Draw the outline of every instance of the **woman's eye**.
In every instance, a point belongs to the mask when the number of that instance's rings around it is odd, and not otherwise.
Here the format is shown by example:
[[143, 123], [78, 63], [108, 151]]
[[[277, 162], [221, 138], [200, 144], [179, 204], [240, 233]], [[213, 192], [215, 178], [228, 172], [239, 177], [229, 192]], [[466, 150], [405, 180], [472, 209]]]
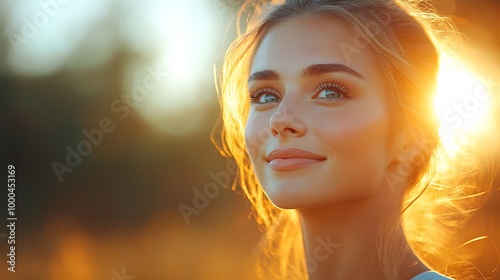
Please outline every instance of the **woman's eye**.
[[341, 100], [349, 98], [349, 90], [345, 86], [340, 83], [336, 82], [329, 82], [327, 83], [321, 84], [316, 91], [317, 93], [316, 98], [319, 99], [323, 99], [329, 101], [341, 101]]
[[252, 94], [251, 98], [250, 98], [252, 103], [261, 104], [276, 102], [279, 102], [281, 99], [274, 93], [262, 91], [257, 91], [256, 93]]
[[265, 93], [261, 95], [258, 100], [259, 103], [278, 102], [279, 100], [279, 99], [275, 94], [269, 93]]
[[344, 94], [344, 93], [337, 91], [339, 90], [329, 89], [324, 89], [319, 92], [317, 97], [319, 98], [332, 99], [339, 99], [345, 97]]

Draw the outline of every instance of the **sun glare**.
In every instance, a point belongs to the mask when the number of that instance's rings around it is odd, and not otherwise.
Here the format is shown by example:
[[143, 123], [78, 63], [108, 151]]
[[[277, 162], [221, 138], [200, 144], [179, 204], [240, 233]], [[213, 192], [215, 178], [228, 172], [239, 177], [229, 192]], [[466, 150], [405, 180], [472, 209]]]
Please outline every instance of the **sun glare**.
[[[210, 94], [213, 75], [211, 71], [219, 39], [217, 29], [220, 20], [210, 3], [202, 0], [182, 1], [163, 1], [161, 6], [155, 1], [151, 0], [148, 5], [141, 5], [144, 12], [143, 16], [148, 19], [142, 28], [136, 34], [138, 39], [134, 41], [138, 47], [142, 47], [141, 40], [149, 39], [156, 48], [153, 59], [147, 64], [140, 61], [130, 67], [130, 77], [124, 81], [131, 100], [139, 115], [153, 128], [157, 131], [173, 135], [184, 135], [200, 128], [209, 108], [210, 98], [214, 97], [216, 93]], [[144, 35], [151, 33], [155, 34], [154, 39]]]
[[438, 115], [440, 123], [440, 129], [439, 134], [444, 147], [451, 152], [457, 149], [457, 143], [462, 141], [463, 136], [476, 133], [483, 128], [484, 124], [487, 120], [487, 116], [490, 110], [490, 95], [487, 89], [472, 72], [463, 64], [448, 56], [444, 56], [440, 62], [440, 68], [438, 76], [438, 87], [434, 105]]

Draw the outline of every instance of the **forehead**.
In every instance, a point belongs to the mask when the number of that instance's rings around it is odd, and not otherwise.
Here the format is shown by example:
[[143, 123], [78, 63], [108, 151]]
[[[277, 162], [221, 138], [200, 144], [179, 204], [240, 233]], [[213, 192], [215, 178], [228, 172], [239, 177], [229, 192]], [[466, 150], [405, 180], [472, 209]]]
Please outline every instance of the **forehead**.
[[277, 71], [282, 75], [293, 74], [312, 64], [321, 64], [328, 63], [343, 64], [360, 72], [363, 76], [368, 77], [375, 71], [373, 55], [365, 41], [350, 27], [338, 19], [323, 15], [304, 15], [286, 20], [271, 27], [263, 36], [255, 52], [251, 65], [251, 73], [269, 69]]

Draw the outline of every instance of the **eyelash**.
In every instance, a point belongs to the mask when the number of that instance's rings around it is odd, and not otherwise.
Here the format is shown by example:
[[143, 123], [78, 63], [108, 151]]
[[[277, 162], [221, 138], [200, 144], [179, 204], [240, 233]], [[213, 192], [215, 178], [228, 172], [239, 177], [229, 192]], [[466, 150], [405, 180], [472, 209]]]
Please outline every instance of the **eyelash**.
[[326, 100], [331, 101], [340, 101], [341, 99], [350, 98], [350, 91], [343, 83], [336, 81], [331, 81], [320, 84], [317, 88], [315, 92], [317, 96], [322, 90], [329, 89], [333, 89], [337, 91], [341, 94], [344, 96], [341, 98], [325, 98]]
[[[350, 98], [350, 91], [343, 83], [336, 81], [329, 81], [320, 84], [315, 90], [315, 96], [319, 94], [322, 91], [328, 89], [332, 89], [338, 92], [344, 96], [341, 98], [333, 97], [335, 98], [321, 98], [330, 102], [338, 102], [342, 99]], [[276, 95], [279, 98], [277, 91], [272, 88], [268, 87], [263, 87], [249, 93], [250, 100], [252, 104], [265, 104], [269, 102], [260, 102], [256, 101], [264, 94], [269, 93]]]
[[249, 97], [250, 95], [250, 100], [252, 104], [265, 104], [257, 101], [263, 94], [270, 93], [277, 95], [278, 95], [277, 91], [269, 87], [263, 87], [251, 92], [250, 91]]

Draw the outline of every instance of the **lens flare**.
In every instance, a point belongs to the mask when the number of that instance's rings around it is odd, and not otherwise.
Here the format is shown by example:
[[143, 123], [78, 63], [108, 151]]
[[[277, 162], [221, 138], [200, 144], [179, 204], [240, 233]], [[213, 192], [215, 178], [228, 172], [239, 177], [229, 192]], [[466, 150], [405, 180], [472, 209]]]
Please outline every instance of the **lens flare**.
[[438, 76], [438, 83], [437, 92], [434, 105], [438, 115], [440, 123], [439, 135], [444, 146], [449, 152], [453, 152], [459, 149], [459, 143], [463, 143], [464, 139], [469, 135], [474, 134], [484, 128], [490, 109], [490, 94], [487, 89], [475, 74], [463, 64], [449, 56], [444, 56], [440, 62], [440, 68]]

